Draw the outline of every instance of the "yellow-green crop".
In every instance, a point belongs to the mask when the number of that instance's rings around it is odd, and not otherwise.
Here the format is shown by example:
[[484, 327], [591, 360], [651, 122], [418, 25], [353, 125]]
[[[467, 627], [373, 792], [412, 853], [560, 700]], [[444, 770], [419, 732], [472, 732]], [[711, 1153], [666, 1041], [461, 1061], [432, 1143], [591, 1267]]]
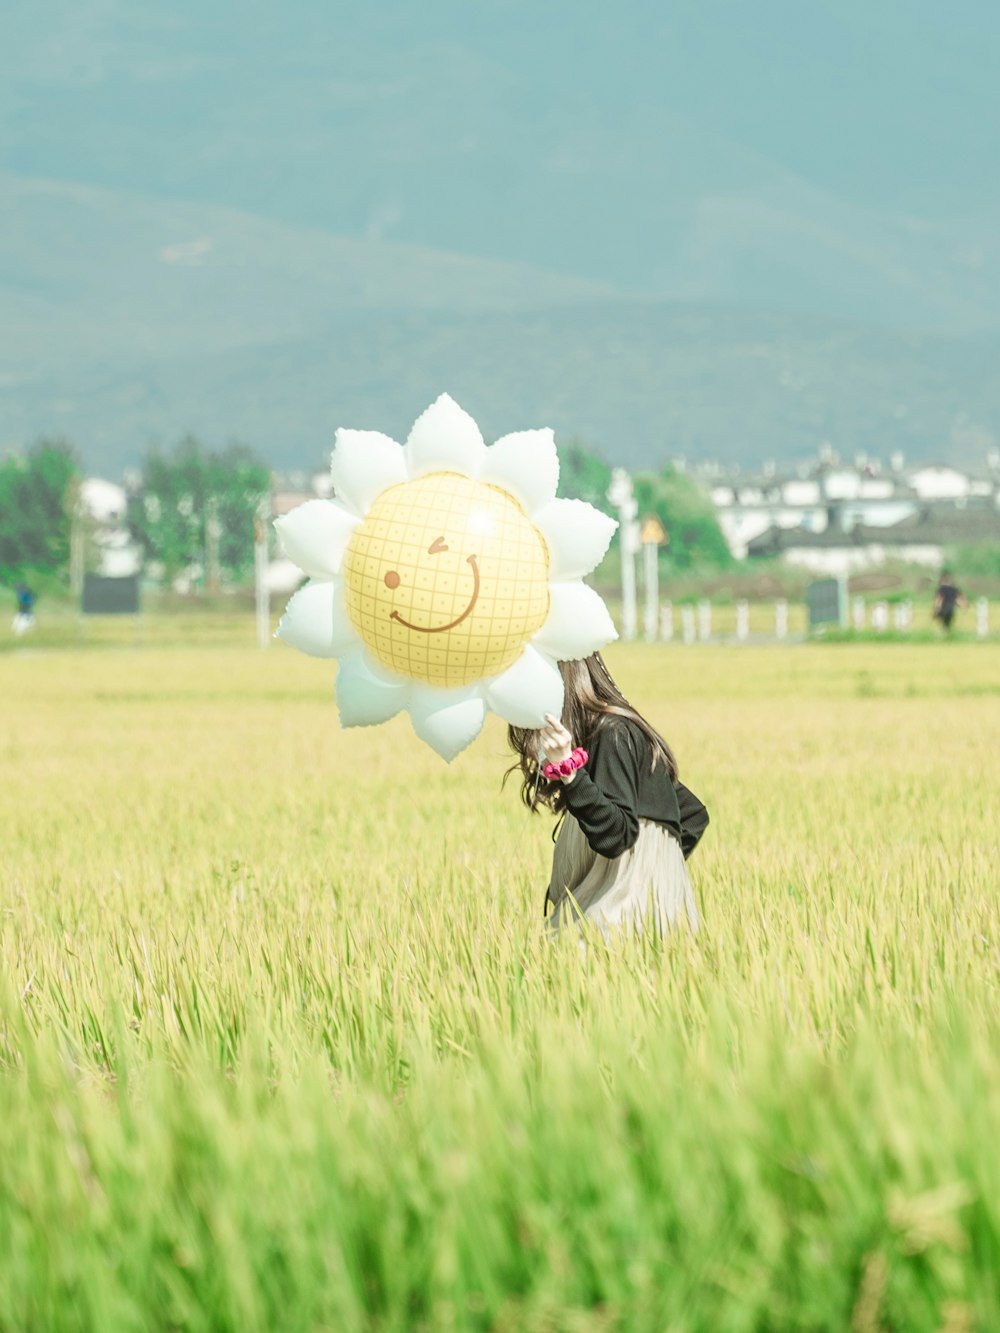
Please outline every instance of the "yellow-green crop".
[[709, 804], [713, 822], [691, 865], [704, 923], [701, 935], [606, 948], [547, 943], [539, 929], [552, 826], [498, 787], [509, 757], [496, 722], [450, 768], [415, 740], [404, 718], [376, 731], [339, 731], [327, 667], [276, 647], [266, 653], [224, 645], [7, 652], [0, 662], [0, 1328], [6, 1330], [629, 1330], [964, 1330], [996, 1328], [1000, 1309], [1000, 780], [1000, 646], [975, 644], [764, 647], [618, 647], [607, 655], [623, 688], [677, 748], [684, 779]]

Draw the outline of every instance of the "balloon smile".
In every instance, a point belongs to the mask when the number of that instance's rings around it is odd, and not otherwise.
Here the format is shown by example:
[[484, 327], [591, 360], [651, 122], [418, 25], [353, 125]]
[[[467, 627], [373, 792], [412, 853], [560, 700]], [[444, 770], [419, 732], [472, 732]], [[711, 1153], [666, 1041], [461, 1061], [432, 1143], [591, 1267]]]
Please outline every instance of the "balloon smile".
[[480, 586], [480, 577], [477, 560], [477, 556], [473, 554], [467, 557], [467, 563], [471, 566], [474, 579], [474, 586], [472, 596], [466, 609], [455, 619], [443, 625], [430, 627], [418, 626], [404, 619], [397, 610], [390, 611], [390, 618], [411, 630], [424, 633], [435, 633], [448, 631], [464, 621], [471, 613], [479, 596]]

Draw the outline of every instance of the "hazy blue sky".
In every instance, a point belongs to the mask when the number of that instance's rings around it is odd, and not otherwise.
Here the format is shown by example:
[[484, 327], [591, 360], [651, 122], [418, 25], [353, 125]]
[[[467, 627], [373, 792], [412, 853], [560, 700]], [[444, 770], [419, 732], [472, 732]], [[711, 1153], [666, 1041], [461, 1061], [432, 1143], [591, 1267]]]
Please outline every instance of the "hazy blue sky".
[[600, 173], [616, 155], [649, 172], [651, 190], [670, 192], [656, 143], [681, 160], [678, 200], [695, 188], [726, 188], [786, 172], [858, 206], [939, 215], [993, 209], [1000, 198], [997, 134], [1000, 4], [982, 0], [664, 0], [613, 5], [582, 0], [442, 0], [346, 4], [322, 0], [204, 0], [146, 5], [117, 0], [7, 0], [2, 26], [2, 166], [9, 171], [181, 194], [336, 227], [378, 226], [406, 235], [408, 200], [392, 188], [396, 172], [416, 163], [438, 187], [438, 223], [418, 208], [414, 228], [454, 241], [446, 220], [452, 196], [466, 187], [503, 190], [505, 176], [535, 175], [543, 166], [554, 194], [592, 166]]

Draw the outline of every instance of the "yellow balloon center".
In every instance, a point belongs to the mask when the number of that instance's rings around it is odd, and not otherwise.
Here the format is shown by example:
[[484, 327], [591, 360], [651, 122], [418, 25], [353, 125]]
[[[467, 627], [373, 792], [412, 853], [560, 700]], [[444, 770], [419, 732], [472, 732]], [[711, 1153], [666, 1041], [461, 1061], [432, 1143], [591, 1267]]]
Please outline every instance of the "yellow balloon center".
[[437, 687], [456, 687], [497, 675], [513, 664], [547, 617], [549, 606], [547, 545], [512, 495], [498, 487], [452, 473], [436, 473], [388, 488], [374, 502], [350, 539], [344, 561], [347, 613], [365, 644], [380, 662], [395, 672]]

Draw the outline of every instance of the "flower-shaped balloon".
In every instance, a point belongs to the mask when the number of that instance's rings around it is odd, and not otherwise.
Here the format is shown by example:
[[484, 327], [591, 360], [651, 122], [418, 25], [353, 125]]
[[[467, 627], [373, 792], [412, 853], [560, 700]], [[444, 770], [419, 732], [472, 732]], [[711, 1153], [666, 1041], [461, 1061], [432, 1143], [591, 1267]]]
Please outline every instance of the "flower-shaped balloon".
[[561, 714], [563, 690], [557, 661], [585, 657], [618, 636], [601, 597], [581, 581], [605, 555], [616, 523], [585, 502], [555, 498], [559, 464], [551, 430], [511, 433], [487, 448], [473, 419], [444, 394], [416, 422], [404, 447], [379, 432], [338, 430], [331, 465], [335, 500], [310, 500], [275, 522], [287, 554], [311, 579], [290, 601], [277, 631], [279, 637], [310, 655], [341, 659], [335, 692], [344, 726], [377, 724], [408, 708], [416, 733], [448, 761], [476, 737], [488, 707], [517, 727], [540, 727], [546, 712]]

